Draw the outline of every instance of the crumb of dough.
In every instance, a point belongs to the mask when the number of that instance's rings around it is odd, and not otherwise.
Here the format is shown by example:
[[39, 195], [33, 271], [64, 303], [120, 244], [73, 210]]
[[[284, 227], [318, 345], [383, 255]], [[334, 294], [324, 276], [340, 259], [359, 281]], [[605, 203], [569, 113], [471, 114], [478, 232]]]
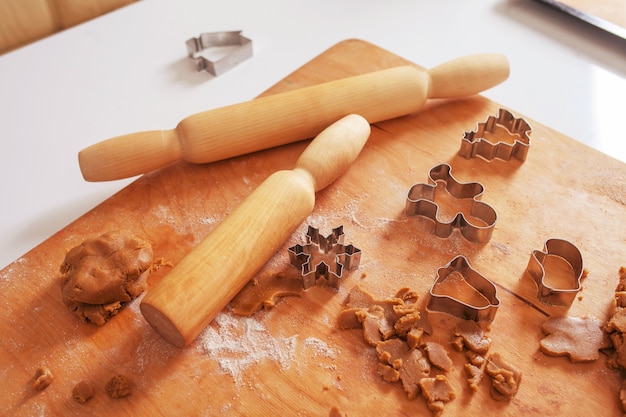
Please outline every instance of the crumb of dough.
[[413, 328], [408, 332], [407, 337], [407, 343], [410, 349], [414, 349], [421, 345], [422, 338], [425, 332], [424, 329], [420, 328]]
[[602, 329], [600, 320], [591, 317], [585, 318], [558, 316], [548, 317], [542, 326], [542, 330], [547, 336], [540, 341], [540, 350], [546, 354], [556, 356], [568, 356], [572, 362], [588, 362], [597, 360], [599, 357], [599, 350], [610, 346], [608, 337]]
[[402, 338], [406, 338], [409, 332], [414, 328], [419, 325], [421, 316], [419, 311], [413, 311], [402, 315], [395, 321], [394, 328], [395, 332], [398, 336]]
[[281, 273], [267, 273], [263, 274], [257, 279], [250, 281], [235, 297], [231, 302], [232, 311], [235, 315], [246, 316], [252, 316], [255, 312], [261, 308], [268, 310], [274, 307], [280, 298], [291, 296], [301, 297], [304, 290], [302, 279], [295, 274]]
[[397, 369], [390, 365], [380, 362], [378, 364], [378, 371], [380, 375], [385, 381], [390, 382], [395, 382], [399, 381], [400, 377], [400, 373]]
[[410, 350], [406, 342], [399, 339], [390, 339], [379, 343], [376, 347], [377, 355], [381, 363], [398, 371], [398, 376], [409, 399], [415, 398], [419, 392], [419, 383], [421, 379], [429, 376], [431, 367], [429, 362], [419, 349]]
[[424, 346], [429, 362], [435, 367], [447, 372], [452, 368], [453, 364], [444, 346], [438, 343], [434, 342], [426, 342]]
[[346, 417], [346, 415], [342, 414], [337, 406], [332, 406], [329, 413], [329, 417]]
[[399, 290], [396, 293], [394, 298], [397, 298], [402, 300], [406, 303], [410, 303], [414, 304], [418, 301], [419, 297], [419, 294], [414, 290], [408, 287], [404, 287]]
[[468, 362], [473, 365], [478, 367], [482, 367], [485, 363], [485, 359], [482, 355], [477, 353], [470, 350], [469, 350], [465, 352]]
[[456, 396], [456, 394], [445, 375], [437, 375], [436, 377], [422, 378], [419, 383], [422, 394], [426, 400], [429, 409], [433, 411], [438, 416], [443, 410], [444, 404], [453, 400]]
[[131, 383], [129, 379], [123, 375], [116, 375], [110, 379], [107, 383], [105, 388], [108, 393], [111, 397], [116, 399], [125, 397], [131, 394]]
[[495, 353], [488, 356], [485, 371], [490, 378], [492, 383], [491, 396], [498, 401], [509, 401], [518, 391], [522, 377], [522, 373], [518, 368], [504, 360], [499, 353]]
[[479, 324], [471, 320], [464, 320], [456, 326], [454, 333], [455, 339], [453, 343], [460, 345], [474, 352], [482, 354], [486, 353], [489, 349], [491, 342], [490, 338], [486, 336], [484, 331]]
[[54, 378], [52, 372], [47, 366], [41, 366], [36, 369], [33, 383], [32, 384], [32, 388], [37, 389], [35, 390], [41, 391], [48, 387], [52, 382]]
[[138, 296], [145, 290], [147, 277], [151, 271], [153, 255], [151, 244], [136, 237], [127, 231], [111, 231], [96, 238], [88, 239], [68, 252], [60, 269], [63, 298], [64, 303], [84, 321], [102, 325], [111, 317], [119, 312], [123, 304], [132, 300]]
[[484, 374], [482, 370], [479, 366], [474, 365], [470, 363], [465, 363], [464, 368], [467, 377], [467, 381], [468, 385], [473, 392], [477, 392], [478, 386], [482, 380]]
[[83, 380], [77, 383], [74, 387], [72, 391], [72, 396], [74, 400], [80, 403], [84, 403], [88, 401], [92, 398], [94, 393], [93, 388], [88, 382]]

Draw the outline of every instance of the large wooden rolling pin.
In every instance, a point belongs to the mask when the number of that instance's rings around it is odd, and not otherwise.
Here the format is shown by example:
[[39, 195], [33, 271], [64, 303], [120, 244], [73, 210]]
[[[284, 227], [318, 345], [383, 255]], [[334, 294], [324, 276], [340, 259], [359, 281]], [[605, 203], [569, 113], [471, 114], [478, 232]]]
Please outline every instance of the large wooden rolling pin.
[[419, 110], [428, 98], [448, 98], [472, 95], [501, 83], [509, 76], [508, 60], [501, 54], [482, 54], [459, 58], [426, 71], [415, 66], [403, 66], [379, 71], [278, 94], [203, 112], [185, 118], [172, 130], [148, 131], [115, 137], [93, 145], [79, 152], [79, 164], [83, 177], [88, 181], [104, 181], [124, 178], [148, 172], [181, 159], [194, 163], [207, 163], [314, 137], [320, 131], [343, 116], [354, 113], [361, 115], [372, 123], [405, 115]]
[[199, 244], [188, 254], [145, 296], [140, 305], [141, 312], [149, 323], [158, 333], [175, 346], [182, 347], [194, 340], [197, 336], [275, 253], [312, 211], [315, 203], [315, 193], [331, 183], [350, 166], [365, 144], [370, 134], [370, 125], [362, 116], [348, 115], [322, 131], [308, 146], [298, 159], [293, 170], [278, 171], [270, 176], [254, 191]]

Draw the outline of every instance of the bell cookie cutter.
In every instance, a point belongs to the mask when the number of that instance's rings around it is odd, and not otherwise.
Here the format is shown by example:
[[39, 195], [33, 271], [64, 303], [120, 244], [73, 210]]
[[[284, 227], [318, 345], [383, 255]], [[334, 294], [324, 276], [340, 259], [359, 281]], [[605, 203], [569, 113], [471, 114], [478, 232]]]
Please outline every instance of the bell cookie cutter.
[[[526, 158], [530, 145], [530, 134], [532, 130], [530, 126], [524, 119], [515, 117], [512, 113], [507, 110], [500, 108], [498, 112], [498, 116], [489, 116], [484, 123], [478, 123], [476, 131], [465, 132], [461, 144], [459, 154], [468, 159], [476, 156], [480, 156], [489, 161], [496, 158], [508, 161], [513, 158], [523, 162]], [[501, 141], [496, 143], [491, 142], [485, 138], [485, 133], [495, 134], [498, 127], [506, 129], [508, 136], [515, 139], [510, 143]]]
[[[537, 299], [546, 305], [559, 306], [570, 306], [577, 294], [582, 288], [581, 282], [584, 274], [584, 268], [582, 255], [578, 248], [569, 241], [561, 239], [548, 239], [544, 245], [544, 251], [536, 250], [532, 251], [527, 268], [528, 273], [535, 283], [537, 288]], [[573, 273], [572, 280], [573, 284], [571, 288], [556, 288], [546, 284], [546, 272], [544, 264], [548, 256], [555, 256], [561, 258], [571, 266]]]
[[329, 236], [321, 236], [318, 229], [309, 225], [306, 236], [307, 243], [303, 245], [297, 244], [288, 248], [290, 262], [295, 268], [300, 268], [303, 280], [304, 290], [316, 285], [323, 278], [332, 288], [339, 288], [344, 267], [349, 270], [359, 267], [361, 256], [361, 250], [351, 244], [343, 245], [344, 237], [343, 226], [336, 227]]
[[[409, 216], [426, 216], [435, 222], [434, 234], [445, 239], [450, 236], [455, 228], [459, 229], [462, 236], [469, 241], [479, 243], [484, 243], [490, 240], [497, 218], [497, 213], [492, 207], [480, 200], [484, 190], [483, 185], [477, 182], [467, 183], [459, 183], [451, 173], [451, 167], [447, 164], [441, 164], [429, 170], [429, 183], [414, 184], [408, 191], [405, 213]], [[469, 215], [473, 218], [479, 220], [483, 224], [477, 224], [468, 220], [462, 212], [458, 212], [452, 221], [446, 222], [439, 220], [439, 207], [435, 200], [438, 181], [445, 181], [447, 190], [455, 199], [466, 199], [471, 198], [473, 202]]]
[[[494, 283], [490, 280], [483, 276], [471, 267], [467, 259], [463, 256], [459, 255], [452, 260], [446, 265], [438, 269], [437, 273], [437, 277], [429, 292], [429, 299], [427, 305], [427, 310], [431, 312], [434, 311], [446, 313], [465, 320], [482, 321], [493, 321], [501, 300], [497, 296], [497, 289]], [[459, 274], [465, 282], [474, 289], [483, 299], [480, 305], [471, 304], [460, 300], [448, 294], [438, 292], [439, 285], [448, 279], [453, 279], [451, 278]]]
[[[215, 76], [218, 76], [229, 70], [238, 64], [252, 56], [252, 41], [241, 35], [241, 31], [230, 31], [226, 32], [218, 32], [202, 33], [197, 37], [187, 40], [186, 44], [188, 55], [195, 63], [197, 72], [204, 70]], [[218, 59], [212, 60], [201, 55], [201, 52], [209, 48], [216, 48], [219, 47], [235, 47], [229, 53]]]

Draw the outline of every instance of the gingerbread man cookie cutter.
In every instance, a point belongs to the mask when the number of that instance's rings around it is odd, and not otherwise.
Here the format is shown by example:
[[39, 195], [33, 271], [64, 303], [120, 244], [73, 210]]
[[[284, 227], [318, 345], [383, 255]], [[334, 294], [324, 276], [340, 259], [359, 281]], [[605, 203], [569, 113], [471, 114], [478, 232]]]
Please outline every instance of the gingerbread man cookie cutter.
[[[446, 313], [465, 320], [482, 321], [492, 321], [500, 304], [495, 284], [471, 267], [467, 259], [460, 255], [453, 259], [445, 266], [438, 269], [436, 279], [429, 292], [429, 298], [426, 310]], [[476, 303], [470, 303], [459, 299], [459, 297], [440, 290], [441, 285], [447, 280], [459, 279], [460, 276], [478, 295], [475, 299]], [[457, 281], [453, 285], [458, 288]]]
[[[561, 306], [570, 306], [577, 294], [581, 290], [582, 286], [581, 282], [584, 274], [584, 268], [582, 255], [579, 249], [573, 244], [566, 240], [553, 238], [549, 239], [545, 242], [543, 251], [537, 250], [532, 251], [527, 268], [527, 271], [535, 283], [537, 288], [537, 299], [546, 305]], [[568, 263], [572, 271], [572, 285], [568, 288], [559, 288], [546, 284], [546, 271], [544, 265], [549, 256], [556, 256]]]
[[[497, 213], [492, 207], [480, 200], [484, 191], [484, 186], [478, 182], [464, 183], [458, 182], [451, 173], [451, 167], [447, 164], [441, 164], [429, 170], [429, 183], [414, 184], [408, 192], [405, 213], [409, 216], [423, 216], [429, 218], [435, 222], [434, 234], [445, 239], [450, 236], [455, 228], [459, 230], [462, 236], [471, 242], [484, 243], [490, 240], [497, 218]], [[438, 214], [439, 207], [435, 200], [438, 180], [445, 182], [448, 193], [456, 199], [472, 199], [472, 205], [469, 215], [474, 219], [469, 221], [462, 212], [458, 212], [450, 222], [441, 221]], [[482, 224], [477, 224], [477, 220]]]
[[[336, 227], [329, 236], [321, 236], [318, 229], [308, 225], [305, 245], [296, 244], [288, 249], [291, 264], [301, 270], [303, 285], [305, 290], [317, 284], [322, 278], [330, 287], [339, 288], [344, 268], [350, 270], [359, 267], [361, 256], [361, 250], [351, 244], [343, 245], [344, 237], [343, 226]], [[325, 260], [317, 261], [321, 257]]]
[[[468, 159], [476, 156], [480, 156], [486, 160], [490, 161], [496, 158], [508, 161], [513, 158], [523, 162], [526, 158], [530, 145], [530, 134], [532, 130], [529, 124], [522, 118], [516, 118], [512, 113], [507, 110], [500, 108], [498, 112], [498, 116], [488, 116], [485, 122], [477, 124], [476, 130], [464, 133], [459, 154]], [[504, 128], [512, 143], [501, 141], [494, 143], [485, 138], [486, 133], [495, 135], [498, 127]]]

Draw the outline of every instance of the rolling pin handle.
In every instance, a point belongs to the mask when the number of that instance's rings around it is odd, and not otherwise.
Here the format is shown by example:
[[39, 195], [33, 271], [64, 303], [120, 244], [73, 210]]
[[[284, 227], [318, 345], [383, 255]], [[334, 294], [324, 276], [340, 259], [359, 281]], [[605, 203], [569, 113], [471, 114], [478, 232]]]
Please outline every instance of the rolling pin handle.
[[114, 137], [87, 147], [79, 152], [78, 159], [82, 175], [86, 181], [107, 181], [133, 177], [165, 166], [182, 158], [183, 153], [177, 132], [172, 130], [140, 132]]
[[462, 57], [449, 61], [428, 70], [430, 81], [428, 98], [454, 98], [474, 95], [493, 87], [499, 84], [508, 78], [510, 70], [508, 59], [503, 54], [476, 54]]

